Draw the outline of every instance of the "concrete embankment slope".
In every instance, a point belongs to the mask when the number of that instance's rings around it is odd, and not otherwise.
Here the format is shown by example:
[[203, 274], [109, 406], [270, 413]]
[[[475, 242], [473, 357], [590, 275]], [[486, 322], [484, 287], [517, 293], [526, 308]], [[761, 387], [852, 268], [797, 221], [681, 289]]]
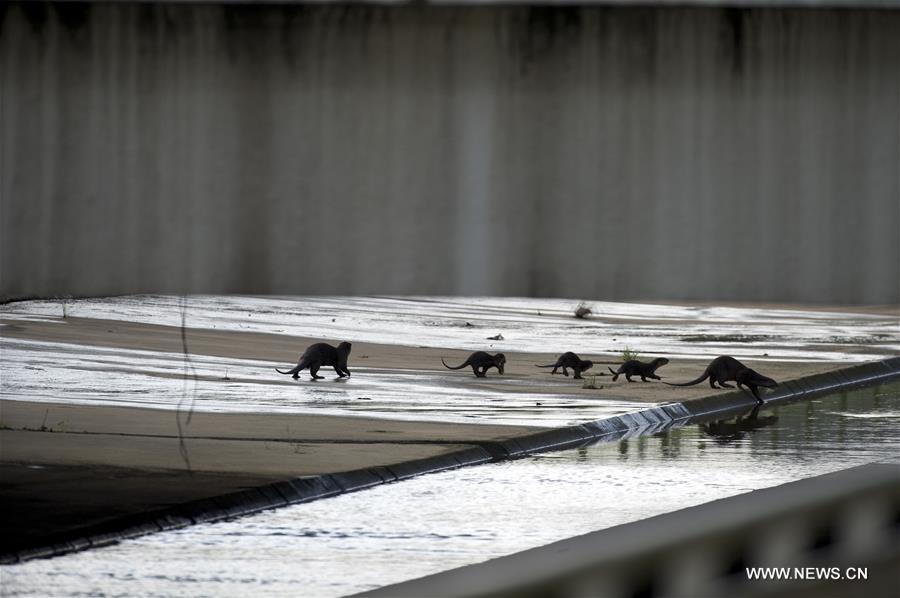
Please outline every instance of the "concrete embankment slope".
[[[518, 457], [534, 452], [572, 448], [587, 443], [651, 433], [705, 418], [721, 418], [745, 411], [756, 402], [743, 393], [731, 392], [687, 402], [661, 406], [635, 413], [559, 429], [548, 430], [508, 427], [457, 427], [429, 430], [430, 435], [439, 432], [443, 441], [436, 443], [413, 437], [394, 443], [420, 451], [418, 458], [390, 462], [389, 453], [380, 453], [380, 443], [374, 459], [388, 459], [353, 471], [277, 480], [279, 472], [272, 472], [268, 479], [231, 479], [232, 487], [218, 493], [208, 494], [215, 485], [203, 484], [207, 495], [152, 508], [146, 505], [128, 514], [107, 514], [92, 525], [74, 525], [31, 540], [31, 544], [4, 551], [3, 561], [12, 562], [104, 545], [122, 539], [208, 521], [215, 521], [353, 491], [430, 472]], [[900, 379], [900, 357], [786, 382], [766, 399], [770, 405], [811, 397], [835, 391]], [[378, 428], [366, 430], [373, 435], [385, 433], [396, 423], [372, 420]], [[183, 481], [204, 482], [202, 474], [192, 481], [189, 474]], [[277, 442], [273, 439], [257, 438], [251, 442]], [[296, 437], [293, 442], [300, 447], [308, 443]], [[18, 414], [20, 424], [28, 414]], [[252, 436], [253, 430], [248, 428], [243, 434]], [[37, 410], [31, 405], [32, 418]]]
[[[351, 471], [373, 471], [390, 465], [394, 470], [383, 479], [403, 478], [410, 469], [407, 464], [423, 461], [454, 466], [489, 459], [477, 445], [533, 432], [541, 428], [521, 426], [468, 425], [402, 421], [369, 418], [287, 414], [194, 413], [188, 426], [185, 413], [181, 415], [183, 435], [180, 439], [174, 410], [26, 402], [0, 400], [0, 438], [2, 450], [0, 499], [3, 503], [3, 553], [47, 544], [83, 529], [107, 526], [112, 521], [271, 484], [279, 481]], [[274, 503], [250, 492], [255, 507], [277, 506], [300, 497], [286, 484]], [[332, 480], [339, 492], [352, 487]], [[111, 527], [121, 528], [121, 520]], [[203, 510], [213, 509], [211, 502]]]
[[[652, 431], [696, 413], [750, 405], [746, 394], [710, 390], [707, 386], [675, 387], [596, 377], [596, 389], [532, 366], [555, 361], [559, 347], [527, 342], [529, 338], [580, 339], [577, 349], [594, 360], [619, 360], [618, 346], [638, 342], [641, 351], [673, 357], [662, 374], [669, 381], [693, 380], [714, 354], [728, 353], [781, 382], [820, 375], [841, 383], [847, 362], [895, 353], [896, 309], [868, 309], [849, 312], [606, 304], [589, 321], [573, 318], [568, 304], [495, 299], [475, 306], [440, 300], [364, 299], [303, 300], [194, 298], [195, 308], [183, 337], [177, 301], [167, 297], [137, 297], [75, 302], [67, 317], [58, 317], [59, 305], [31, 302], [4, 307], [0, 330], [3, 357], [3, 401], [0, 405], [3, 487], [4, 553], [58, 544], [50, 553], [68, 550], [65, 544], [94, 533], [96, 543], [202, 519], [262, 509], [437, 470]], [[336, 327], [345, 334], [355, 331], [352, 381], [310, 383], [275, 374], [272, 368], [296, 358], [298, 348], [323, 339], [303, 337]], [[442, 369], [441, 357], [461, 362], [473, 337], [480, 345], [499, 329], [510, 338], [502, 344], [508, 358], [506, 375], [483, 378]], [[431, 338], [427, 347], [381, 343], [380, 326], [396, 327], [395, 321], [406, 321], [405, 338]], [[180, 519], [162, 518], [160, 513], [212, 498]], [[275, 496], [252, 489], [303, 477], [303, 485], [285, 484]], [[328, 492], [309, 487], [310, 476], [344, 476], [321, 484]], [[765, 336], [746, 337], [747, 321], [765, 328]], [[793, 383], [784, 385], [773, 398], [804, 391]], [[223, 496], [239, 494], [240, 508]], [[288, 335], [277, 323], [290, 323]]]

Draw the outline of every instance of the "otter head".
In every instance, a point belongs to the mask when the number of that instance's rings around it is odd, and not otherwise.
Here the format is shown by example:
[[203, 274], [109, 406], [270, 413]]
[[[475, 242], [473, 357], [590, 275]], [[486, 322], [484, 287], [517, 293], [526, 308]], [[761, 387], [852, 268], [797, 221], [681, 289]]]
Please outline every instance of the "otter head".
[[582, 360], [580, 364], [582, 370], [586, 370], [592, 368], [594, 363], [590, 360]]
[[778, 383], [772, 379], [760, 374], [754, 370], [748, 368], [737, 373], [735, 377], [736, 381], [742, 384], [748, 385], [750, 384], [767, 388], [774, 388], [778, 387]]
[[778, 387], [779, 385], [775, 380], [768, 377], [756, 374], [756, 380], [754, 380], [757, 385], [772, 389]]
[[496, 365], [500, 374], [504, 374], [504, 366], [506, 362], [506, 358], [504, 354], [498, 352], [494, 357], [494, 362]]
[[336, 349], [339, 354], [345, 354], [345, 355], [349, 354], [351, 350], [352, 344], [348, 342], [341, 342]]
[[653, 362], [654, 369], [661, 367], [669, 363], [669, 359], [662, 357], [653, 360], [652, 364]]

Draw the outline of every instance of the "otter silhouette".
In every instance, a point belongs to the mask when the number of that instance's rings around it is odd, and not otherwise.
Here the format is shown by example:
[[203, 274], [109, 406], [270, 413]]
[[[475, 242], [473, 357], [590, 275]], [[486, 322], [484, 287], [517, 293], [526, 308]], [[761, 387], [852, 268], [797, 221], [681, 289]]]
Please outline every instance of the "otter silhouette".
[[723, 388], [735, 388], [725, 382], [730, 381], [735, 381], [739, 388], [747, 387], [760, 404], [764, 403], [758, 392], [758, 387], [774, 388], [778, 386], [777, 382], [772, 379], [762, 375], [730, 356], [719, 356], [712, 361], [701, 376], [689, 382], [681, 383], [664, 383], [673, 386], [689, 386], [698, 384], [709, 378], [710, 388], [717, 388], [716, 383], [720, 384]]
[[308, 347], [301, 356], [296, 366], [287, 372], [275, 368], [278, 373], [291, 375], [295, 379], [299, 379], [299, 372], [308, 367], [312, 380], [325, 378], [316, 374], [321, 366], [332, 366], [340, 378], [352, 375], [347, 368], [348, 357], [352, 346], [350, 342], [342, 342], [336, 348], [326, 343], [316, 343]]
[[565, 376], [569, 376], [567, 368], [572, 368], [575, 374], [573, 379], [582, 379], [581, 373], [584, 371], [593, 367], [593, 362], [589, 360], [581, 360], [579, 356], [573, 352], [566, 352], [560, 356], [554, 364], [548, 365], [536, 365], [536, 367], [543, 368], [553, 368], [551, 374], [557, 374], [557, 369], [562, 368], [562, 372]]
[[647, 377], [658, 380], [662, 379], [654, 372], [660, 367], [670, 362], [667, 358], [656, 358], [651, 362], [647, 363], [636, 360], [629, 360], [625, 362], [615, 372], [612, 368], [608, 368], [613, 375], [612, 381], [616, 381], [619, 375], [624, 374], [628, 382], [634, 382], [631, 378], [632, 375], [640, 376], [643, 382], [647, 382]]
[[498, 370], [499, 374], [503, 374], [506, 360], [505, 355], [501, 353], [491, 355], [483, 351], [478, 351], [471, 354], [463, 363], [458, 366], [450, 366], [441, 358], [442, 363], [447, 369], [456, 370], [471, 366], [476, 377], [485, 377], [486, 371], [495, 366]]

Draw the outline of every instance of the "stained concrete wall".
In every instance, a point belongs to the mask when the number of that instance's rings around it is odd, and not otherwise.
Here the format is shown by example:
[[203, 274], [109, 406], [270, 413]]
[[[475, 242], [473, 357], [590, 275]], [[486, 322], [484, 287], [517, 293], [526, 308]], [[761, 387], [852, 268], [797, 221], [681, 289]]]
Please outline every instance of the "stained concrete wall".
[[900, 165], [900, 11], [694, 8], [611, 8], [144, 5], [138, 4], [3, 4], [0, 28], [1, 105], [0, 296], [178, 291], [207, 292], [486, 294], [614, 298], [900, 303]]

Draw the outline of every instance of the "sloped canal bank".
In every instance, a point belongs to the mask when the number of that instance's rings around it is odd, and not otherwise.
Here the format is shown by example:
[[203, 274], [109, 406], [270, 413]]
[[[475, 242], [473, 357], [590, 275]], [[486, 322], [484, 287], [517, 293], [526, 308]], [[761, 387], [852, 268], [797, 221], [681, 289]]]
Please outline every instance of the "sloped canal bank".
[[579, 534], [720, 498], [869, 462], [895, 459], [900, 452], [900, 383], [843, 392], [721, 420], [712, 420], [639, 437], [419, 477], [405, 482], [211, 525], [201, 525], [126, 541], [117, 545], [58, 558], [4, 567], [4, 593], [11, 596], [48, 595], [69, 596], [94, 592], [121, 595], [247, 595], [295, 595], [299, 587], [309, 596], [343, 595], [479, 561]]

